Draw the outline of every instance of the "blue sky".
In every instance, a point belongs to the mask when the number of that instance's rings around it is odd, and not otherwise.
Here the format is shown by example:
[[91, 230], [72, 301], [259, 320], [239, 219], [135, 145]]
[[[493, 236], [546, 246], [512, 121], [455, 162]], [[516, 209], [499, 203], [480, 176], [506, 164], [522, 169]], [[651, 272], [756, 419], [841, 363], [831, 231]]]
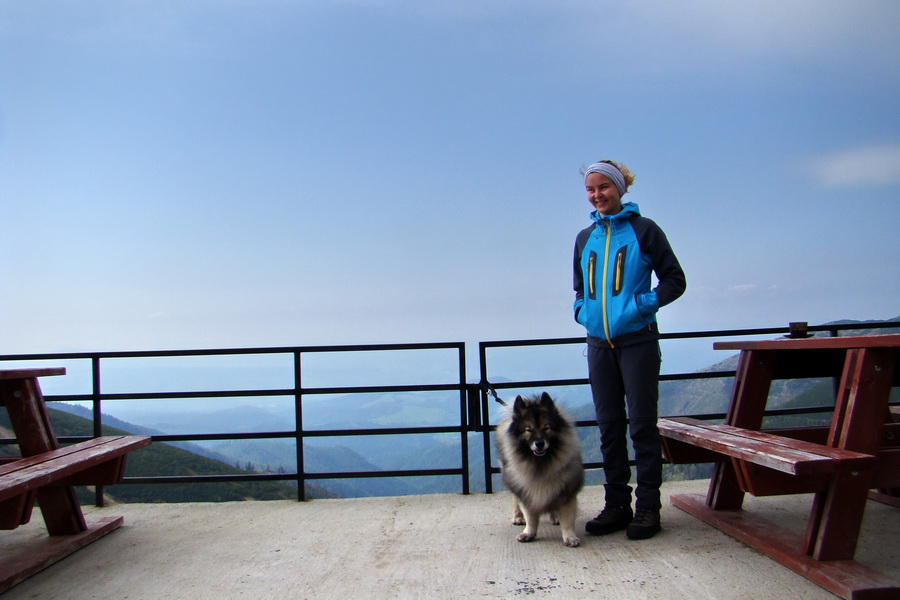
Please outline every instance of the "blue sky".
[[510, 339], [578, 336], [584, 333], [571, 317], [571, 257], [575, 234], [590, 222], [579, 167], [605, 157], [625, 162], [638, 176], [628, 198], [664, 228], [688, 275], [688, 293], [658, 315], [663, 331], [776, 326], [797, 320], [882, 319], [900, 316], [897, 233], [900, 189], [900, 3], [890, 0], [617, 2], [566, 0], [418, 2], [243, 0], [178, 2], [1, 0], [0, 5], [0, 291], [1, 353]]

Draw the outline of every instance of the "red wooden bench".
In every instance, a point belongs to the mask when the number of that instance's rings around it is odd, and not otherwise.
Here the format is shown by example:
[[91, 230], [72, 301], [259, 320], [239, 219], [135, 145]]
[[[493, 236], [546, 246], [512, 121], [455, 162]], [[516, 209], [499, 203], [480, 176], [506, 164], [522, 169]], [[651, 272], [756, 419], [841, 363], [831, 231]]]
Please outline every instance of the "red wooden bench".
[[115, 437], [100, 437], [33, 456], [7, 461], [0, 468], [0, 529], [13, 529], [30, 521], [35, 490], [48, 486], [112, 485], [120, 482], [124, 476], [125, 460], [128, 453], [148, 445], [152, 439], [148, 436], [119, 436]]
[[[150, 436], [112, 436], [98, 438], [18, 459], [6, 459], [0, 463], [0, 529], [14, 529], [30, 521], [35, 499], [39, 490], [85, 485], [112, 485], [120, 482], [124, 476], [125, 462], [128, 453], [150, 444]], [[121, 525], [122, 517], [106, 517], [87, 525], [81, 517], [83, 531], [69, 535], [53, 535], [41, 545], [0, 564], [0, 593], [63, 557]], [[48, 512], [43, 513], [49, 529], [59, 525], [48, 520]]]
[[756, 496], [800, 493], [817, 491], [827, 484], [829, 476], [839, 471], [846, 472], [872, 469], [878, 459], [873, 455], [840, 449], [809, 441], [785, 435], [712, 423], [688, 417], [672, 417], [658, 420], [665, 456], [673, 464], [716, 462], [732, 459], [741, 489]]
[[[898, 423], [892, 423], [889, 399], [892, 386], [900, 385], [900, 335], [883, 335], [716, 342], [714, 349], [740, 351], [725, 422], [736, 428], [666, 419], [660, 423], [670, 461], [717, 460], [706, 497], [690, 494], [670, 495], [672, 504], [742, 541], [844, 599], [899, 597], [900, 583], [853, 560], [869, 494], [873, 488], [894, 488], [900, 479], [900, 448], [896, 443]], [[830, 425], [820, 430], [761, 431], [774, 379], [831, 377], [836, 383]], [[742, 509], [745, 492], [755, 495], [797, 494], [813, 491], [810, 511], [804, 534], [779, 527], [752, 510]], [[697, 451], [681, 451], [680, 446], [701, 444]]]

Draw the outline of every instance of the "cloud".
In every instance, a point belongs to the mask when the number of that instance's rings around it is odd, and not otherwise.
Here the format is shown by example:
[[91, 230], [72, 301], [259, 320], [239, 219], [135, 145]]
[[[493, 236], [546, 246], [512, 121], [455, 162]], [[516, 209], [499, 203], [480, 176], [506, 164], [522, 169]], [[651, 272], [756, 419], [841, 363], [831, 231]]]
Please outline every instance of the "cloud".
[[842, 51], [834, 45], [861, 44], [858, 33], [861, 29], [880, 40], [892, 38], [893, 26], [884, 22], [893, 20], [889, 15], [897, 16], [897, 6], [895, 2], [871, 1], [850, 4], [843, 0], [795, 0], [791, 2], [780, 0], [759, 0], [743, 3], [723, 3], [719, 0], [690, 0], [682, 3], [656, 2], [637, 4], [634, 10], [652, 11], [656, 18], [668, 28], [674, 28], [677, 35], [688, 34], [720, 49], [755, 54], [772, 54], [783, 57], [785, 53], [799, 55], [823, 54], [831, 57]]
[[726, 295], [743, 295], [753, 293], [759, 288], [756, 284], [738, 284], [732, 286], [726, 290]]
[[821, 184], [832, 187], [875, 185], [900, 185], [900, 143], [894, 143], [855, 148], [816, 157], [811, 162], [811, 171]]
[[771, 295], [778, 289], [776, 285], [763, 286], [753, 283], [738, 283], [729, 285], [696, 285], [691, 287], [691, 295], [697, 299], [709, 301], [732, 300], [744, 298], [753, 298]]
[[851, 73], [857, 78], [870, 77], [879, 81], [895, 81], [897, 76], [895, 57], [900, 50], [900, 36], [896, 35], [896, 23], [900, 15], [900, 2], [873, 0], [850, 3], [845, 0], [757, 0], [753, 2], [722, 2], [718, 0], [686, 0], [682, 2], [655, 0], [618, 4], [613, 8], [606, 2], [567, 0], [560, 7], [533, 0], [524, 4], [524, 9], [540, 15], [551, 25], [535, 43], [553, 43], [554, 48], [578, 48], [580, 53], [570, 55], [569, 60], [583, 76], [591, 76], [592, 66], [597, 68], [597, 75], [615, 73], [625, 82], [633, 84], [642, 77], [652, 78], [696, 75], [737, 78], [746, 85], [770, 83], [776, 75], [790, 82], [792, 75], [810, 66], [836, 73]]

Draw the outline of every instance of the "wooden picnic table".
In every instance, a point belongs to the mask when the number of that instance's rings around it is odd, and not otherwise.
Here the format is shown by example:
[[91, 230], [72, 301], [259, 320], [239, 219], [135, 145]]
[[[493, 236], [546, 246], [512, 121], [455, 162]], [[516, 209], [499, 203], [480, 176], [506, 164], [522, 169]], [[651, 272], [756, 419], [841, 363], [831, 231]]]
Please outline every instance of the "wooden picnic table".
[[[667, 458], [673, 463], [716, 462], [707, 497], [699, 495], [673, 495], [672, 504], [746, 543], [843, 598], [900, 598], [900, 583], [853, 560], [869, 491], [879, 488], [890, 494], [900, 487], [900, 424], [893, 421], [889, 398], [891, 387], [900, 384], [900, 335], [812, 338], [716, 342], [714, 349], [741, 351], [725, 423], [715, 424], [688, 418], [660, 419], [660, 429]], [[835, 408], [829, 426], [760, 431], [773, 379], [831, 377], [835, 383]], [[795, 534], [741, 509], [745, 492], [756, 496], [813, 493], [813, 501], [804, 536]]]
[[86, 521], [74, 489], [75, 485], [111, 485], [120, 481], [124, 475], [125, 458], [128, 453], [151, 443], [150, 436], [111, 436], [97, 438], [61, 448], [53, 431], [38, 381], [39, 377], [65, 375], [65, 368], [0, 370], [0, 406], [5, 406], [22, 456], [0, 461], [0, 529], [13, 529], [30, 521], [35, 499], [39, 505], [49, 536], [41, 546], [26, 549], [15, 558], [0, 564], [0, 593], [26, 578], [122, 525], [123, 517], [106, 517], [90, 522]]

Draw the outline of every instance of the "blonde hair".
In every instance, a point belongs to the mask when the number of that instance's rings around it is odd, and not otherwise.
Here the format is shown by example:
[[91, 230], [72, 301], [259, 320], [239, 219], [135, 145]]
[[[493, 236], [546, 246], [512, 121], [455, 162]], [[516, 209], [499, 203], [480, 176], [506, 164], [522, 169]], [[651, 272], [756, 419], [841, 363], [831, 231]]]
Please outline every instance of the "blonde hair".
[[[617, 168], [622, 173], [625, 183], [626, 191], [628, 190], [635, 180], [635, 175], [624, 164], [608, 159], [596, 161], [598, 162], [607, 163]], [[582, 167], [580, 171], [583, 177], [588, 167]]]

